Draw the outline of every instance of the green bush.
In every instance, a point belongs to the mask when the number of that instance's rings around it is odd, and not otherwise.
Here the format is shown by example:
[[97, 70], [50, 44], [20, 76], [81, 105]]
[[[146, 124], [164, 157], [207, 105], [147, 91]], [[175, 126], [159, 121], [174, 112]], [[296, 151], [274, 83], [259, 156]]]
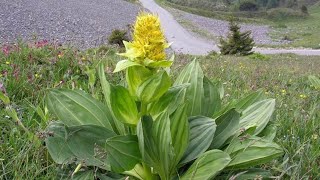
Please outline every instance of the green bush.
[[258, 6], [256, 2], [257, 1], [251, 0], [243, 0], [245, 1], [240, 1], [239, 8], [240, 11], [256, 11], [258, 10]]
[[248, 31], [241, 33], [240, 30], [240, 26], [232, 20], [231, 19], [229, 28], [230, 32], [226, 40], [222, 38], [220, 38], [220, 44], [219, 46], [221, 54], [226, 55], [230, 54], [245, 55], [249, 55], [253, 53], [252, 49], [254, 45], [254, 41], [252, 37], [250, 37], [251, 33], [252, 32]]
[[110, 44], [116, 44], [120, 46], [120, 47], [124, 47], [123, 41], [129, 41], [129, 36], [128, 38], [127, 32], [126, 30], [122, 30], [116, 29], [114, 30], [113, 30], [111, 34], [108, 38], [109, 45]]

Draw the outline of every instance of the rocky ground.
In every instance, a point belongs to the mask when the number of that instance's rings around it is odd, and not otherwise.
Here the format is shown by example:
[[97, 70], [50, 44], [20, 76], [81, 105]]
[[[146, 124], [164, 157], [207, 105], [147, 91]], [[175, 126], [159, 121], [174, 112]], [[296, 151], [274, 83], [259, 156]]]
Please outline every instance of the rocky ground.
[[121, 0], [0, 0], [0, 43], [2, 44], [10, 42], [15, 42], [19, 38], [23, 40], [29, 40], [36, 37], [42, 40], [56, 41], [60, 43], [74, 45], [80, 48], [88, 48], [106, 43], [108, 35], [116, 28], [127, 28], [127, 25], [133, 22], [140, 8], [138, 5]]

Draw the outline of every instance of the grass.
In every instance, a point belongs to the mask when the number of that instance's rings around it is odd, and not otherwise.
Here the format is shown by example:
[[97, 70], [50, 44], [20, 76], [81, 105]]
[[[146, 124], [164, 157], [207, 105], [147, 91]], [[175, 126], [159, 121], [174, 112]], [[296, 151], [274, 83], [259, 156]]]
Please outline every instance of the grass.
[[[10, 46], [10, 53], [6, 55], [0, 52], [1, 91], [5, 92], [11, 100], [10, 106], [14, 108], [25, 127], [39, 138], [41, 143], [29, 137], [21, 128], [14, 123], [5, 110], [5, 105], [1, 103], [0, 118], [1, 129], [0, 146], [0, 179], [56, 179], [60, 172], [68, 175], [74, 167], [66, 166], [62, 167], [54, 164], [49, 155], [43, 143], [43, 138], [46, 134], [45, 128], [52, 117], [46, 113], [43, 98], [47, 88], [61, 87], [78, 89], [80, 88], [97, 98], [101, 97], [101, 91], [94, 71], [96, 64], [101, 61], [105, 62], [109, 81], [116, 83], [122, 81], [122, 74], [111, 74], [115, 64], [120, 58], [115, 54], [119, 49], [107, 47], [102, 47], [85, 51], [78, 51], [72, 48], [66, 48], [44, 43], [43, 47], [37, 47], [20, 43], [15, 46]], [[265, 95], [272, 98], [276, 98], [277, 106], [273, 122], [278, 128], [276, 141], [284, 147], [286, 153], [283, 157], [263, 166], [263, 168], [271, 170], [275, 175], [281, 179], [320, 179], [320, 151], [319, 147], [320, 141], [320, 91], [311, 87], [307, 79], [308, 75], [320, 76], [320, 64], [319, 57], [288, 55], [275, 55], [259, 58], [263, 56], [243, 57], [212, 55], [198, 58], [205, 72], [208, 77], [222, 81], [225, 89], [225, 101], [235, 98], [240, 98], [253, 91], [261, 88], [265, 89]], [[189, 62], [195, 57], [187, 55], [177, 55], [172, 72], [174, 76]]]
[[289, 44], [289, 46], [296, 47], [302, 47], [318, 49], [320, 48], [320, 20], [319, 22], [320, 16], [320, 6], [314, 6], [309, 9], [309, 14], [311, 15], [306, 18], [300, 19], [302, 18], [288, 18], [280, 20], [274, 22], [275, 32], [271, 34], [272, 37], [277, 38], [283, 38], [286, 36], [293, 41], [293, 42]]

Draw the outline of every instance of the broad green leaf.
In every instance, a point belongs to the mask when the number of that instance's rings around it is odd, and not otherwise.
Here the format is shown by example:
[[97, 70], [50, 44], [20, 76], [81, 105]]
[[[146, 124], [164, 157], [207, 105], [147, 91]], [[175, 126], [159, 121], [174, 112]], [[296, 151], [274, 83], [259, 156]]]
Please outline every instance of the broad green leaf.
[[151, 104], [150, 105], [148, 108], [148, 112], [154, 117], [165, 110], [167, 110], [170, 116], [184, 101], [184, 96], [186, 88], [190, 85], [188, 84], [181, 84], [183, 85], [179, 85], [171, 87], [169, 89], [159, 100]]
[[112, 131], [100, 126], [90, 125], [83, 125], [79, 126], [66, 127], [66, 143], [69, 147], [72, 152], [77, 158], [80, 162], [83, 161], [88, 165], [92, 164], [93, 165], [101, 167], [105, 167], [106, 162], [105, 162], [103, 154], [101, 154], [106, 140], [111, 137], [114, 137], [116, 134]]
[[252, 127], [256, 126], [255, 134], [253, 135], [259, 134], [266, 126], [270, 120], [271, 117], [274, 111], [275, 105], [275, 100], [273, 99], [265, 99], [267, 100], [260, 101], [253, 104], [243, 111], [243, 114], [240, 119], [240, 127], [243, 128], [248, 129]]
[[309, 76], [308, 77], [309, 81], [313, 87], [320, 90], [320, 79], [315, 76], [311, 75]]
[[267, 128], [263, 128], [265, 129], [257, 136], [261, 137], [266, 140], [273, 141], [276, 136], [277, 128], [275, 125], [271, 124], [270, 124], [265, 127]]
[[172, 144], [174, 149], [175, 156], [172, 165], [175, 166], [177, 165], [184, 154], [188, 146], [189, 136], [189, 125], [186, 110], [186, 105], [182, 105], [184, 106], [179, 107], [172, 115], [170, 118], [170, 127], [172, 140]]
[[151, 68], [167, 67], [170, 67], [172, 65], [173, 61], [166, 60], [158, 61], [156, 61], [148, 60], [144, 62], [145, 65]]
[[170, 128], [170, 121], [168, 113], [164, 112], [158, 116], [156, 120], [154, 120], [148, 116], [144, 116], [138, 125], [137, 130], [137, 134], [139, 141], [139, 146], [143, 160], [147, 164], [151, 167], [153, 167], [156, 172], [160, 175], [161, 179], [169, 179], [171, 174], [174, 169], [171, 169], [172, 165], [171, 165], [174, 155], [174, 151], [172, 145], [171, 135]]
[[203, 82], [203, 86], [204, 94], [202, 102], [203, 104], [201, 115], [209, 117], [211, 117], [213, 116], [215, 112], [219, 111], [221, 107], [221, 103], [220, 94], [218, 88], [206, 77], [204, 77]]
[[253, 104], [257, 102], [262, 100], [263, 98], [263, 92], [262, 90], [258, 90], [258, 91], [252, 93], [246, 96], [238, 101], [237, 102], [235, 105], [235, 109], [236, 108], [238, 112], [241, 112], [246, 109]]
[[89, 95], [79, 90], [57, 89], [51, 89], [47, 95], [47, 101], [48, 109], [63, 122], [66, 126], [87, 125], [96, 125], [105, 127], [110, 130], [112, 130], [112, 128], [108, 118], [109, 116], [106, 111], [107, 107], [103, 104]]
[[163, 95], [167, 92], [171, 85], [171, 80], [167, 73], [165, 71], [161, 71], [161, 72], [155, 74], [150, 77], [139, 86], [137, 90], [137, 95], [140, 101], [141, 101], [146, 104], [157, 100]]
[[268, 162], [274, 159], [283, 154], [283, 151], [281, 147], [275, 143], [263, 139], [258, 137], [252, 137], [245, 140], [241, 141], [238, 139], [233, 140], [230, 144], [225, 151], [229, 154], [232, 159], [232, 160], [228, 166], [229, 169], [243, 169], [255, 166], [264, 163]]
[[198, 61], [194, 60], [185, 67], [179, 75], [176, 80], [174, 84], [175, 85], [179, 85], [187, 83], [190, 83], [190, 85], [187, 89], [186, 95], [185, 96], [186, 100], [191, 103], [190, 104], [188, 110], [188, 116], [190, 116], [201, 115], [203, 106], [203, 99], [204, 95], [203, 84], [203, 79], [204, 77], [203, 72], [200, 66]]
[[128, 89], [130, 93], [133, 97], [136, 97], [137, 93], [137, 89], [141, 84], [143, 82], [147, 79], [152, 75], [152, 72], [148, 69], [142, 66], [131, 66], [133, 67], [129, 67], [126, 72], [126, 78], [128, 86]]
[[228, 154], [220, 150], [211, 150], [202, 154], [191, 166], [187, 171], [181, 178], [181, 180], [209, 180], [214, 178], [221, 171], [228, 165], [231, 160], [231, 159]]
[[232, 100], [228, 105], [224, 107], [218, 112], [214, 114], [214, 118], [216, 118], [221, 115], [234, 108], [240, 113], [247, 108], [253, 104], [257, 102], [262, 100], [264, 96], [261, 90], [254, 92], [238, 100]]
[[181, 161], [180, 160], [180, 164], [184, 164], [193, 160], [200, 156], [200, 155], [208, 149], [212, 141], [216, 129], [216, 125], [214, 120], [210, 118], [201, 116], [190, 117], [189, 120], [190, 133], [189, 138], [189, 144], [187, 149]]
[[139, 119], [138, 109], [134, 100], [127, 89], [121, 86], [111, 86], [111, 94], [110, 98], [112, 110], [116, 118], [120, 121], [124, 123], [135, 125], [138, 123]]
[[69, 163], [75, 156], [70, 149], [70, 148], [66, 142], [67, 133], [66, 132], [65, 126], [63, 123], [59, 122], [51, 122], [47, 128], [48, 133], [49, 132], [54, 134], [53, 135], [46, 138], [46, 145], [50, 154], [52, 158], [56, 163], [61, 164]]
[[139, 149], [138, 141], [137, 136], [131, 135], [127, 135], [125, 136], [117, 136], [107, 139], [105, 148], [108, 153], [108, 156], [110, 163], [112, 171], [115, 172], [119, 173], [133, 169], [136, 164], [140, 162], [141, 162], [141, 155]]
[[72, 176], [72, 180], [94, 180], [94, 174], [93, 170], [85, 170], [87, 171], [82, 171], [75, 173], [73, 177]]
[[106, 79], [105, 73], [104, 70], [104, 64], [102, 63], [100, 63], [98, 67], [98, 73], [102, 89], [105, 101], [108, 108], [105, 109], [107, 117], [106, 118], [110, 120], [110, 123], [115, 133], [122, 135], [125, 134], [125, 131], [123, 123], [118, 120], [117, 120], [115, 116], [111, 110], [112, 109], [111, 106], [111, 86], [107, 80]]
[[272, 174], [268, 171], [263, 169], [249, 169], [245, 171], [243, 171], [232, 176], [231, 179], [241, 180], [256, 179], [258, 177], [265, 179], [271, 179]]
[[216, 122], [217, 126], [214, 137], [210, 146], [210, 149], [220, 149], [228, 139], [237, 133], [239, 129], [239, 125], [240, 115], [235, 109], [232, 109], [230, 110], [221, 116], [217, 118], [215, 122]]
[[51, 156], [56, 163], [61, 164], [66, 163], [70, 163], [69, 161], [75, 159], [79, 162], [85, 162], [88, 166], [92, 165], [107, 169], [106, 162], [104, 161], [103, 154], [95, 152], [99, 146], [102, 150], [107, 139], [116, 135], [115, 133], [103, 127], [94, 125], [82, 125], [78, 126], [66, 127], [63, 123], [59, 122], [54, 122], [49, 124], [47, 131], [53, 135], [46, 137], [46, 145]]
[[128, 60], [123, 60], [119, 61], [116, 65], [116, 69], [115, 67], [114, 73], [117, 72], [118, 72], [133, 66], [141, 66], [141, 64]]

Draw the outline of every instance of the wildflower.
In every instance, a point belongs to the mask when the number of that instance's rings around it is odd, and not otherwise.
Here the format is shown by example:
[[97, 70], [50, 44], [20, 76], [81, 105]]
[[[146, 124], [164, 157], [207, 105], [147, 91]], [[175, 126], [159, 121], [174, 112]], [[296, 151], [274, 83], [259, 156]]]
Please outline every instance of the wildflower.
[[9, 65], [10, 65], [10, 61], [6, 61], [6, 64]]
[[284, 89], [281, 90], [282, 95], [286, 95], [286, 90]]
[[59, 59], [63, 57], [63, 53], [61, 51], [60, 53], [59, 51], [58, 56]]
[[[161, 31], [160, 21], [159, 17], [155, 15], [146, 13], [141, 13], [137, 18], [134, 26], [133, 35], [133, 41], [129, 42], [123, 41], [127, 52], [119, 54], [120, 55], [128, 58], [129, 61], [140, 64], [145, 66], [154, 68], [159, 67], [168, 67], [172, 65], [172, 61], [166, 60], [166, 56], [165, 49], [171, 46], [166, 42], [165, 37], [162, 30]], [[116, 68], [116, 72], [121, 70]], [[125, 61], [129, 64], [131, 62]]]
[[317, 140], [318, 139], [318, 135], [317, 134], [313, 134], [312, 137], [312, 139]]
[[36, 73], [35, 76], [35, 78], [39, 78], [39, 74]]
[[306, 99], [308, 97], [306, 95], [302, 94], [300, 94], [299, 97], [303, 99]]

